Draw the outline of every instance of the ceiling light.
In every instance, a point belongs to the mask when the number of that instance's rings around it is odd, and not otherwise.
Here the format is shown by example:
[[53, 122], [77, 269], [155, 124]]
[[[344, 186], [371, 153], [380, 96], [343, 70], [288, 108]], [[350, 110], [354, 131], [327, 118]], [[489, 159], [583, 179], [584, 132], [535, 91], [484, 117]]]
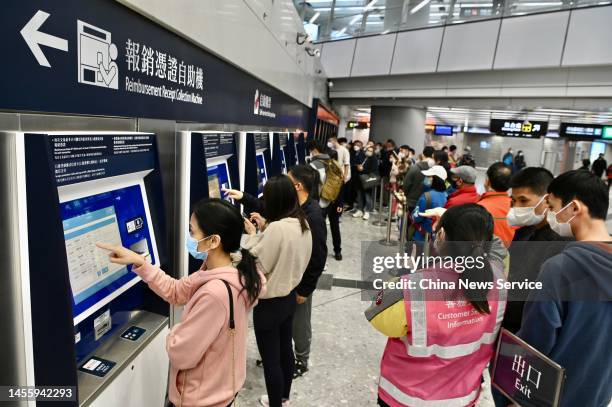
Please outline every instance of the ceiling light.
[[372, 8], [377, 2], [379, 0], [373, 0], [365, 6], [363, 10], [365, 12], [366, 12]]
[[475, 8], [473, 7], [482, 8], [490, 8], [494, 5], [491, 3], [466, 3], [464, 4], [459, 4], [459, 8]]
[[525, 7], [531, 7], [550, 6], [559, 6], [563, 4], [562, 2], [534, 2], [520, 3], [516, 3], [517, 8], [518, 7], [524, 6]]
[[352, 25], [358, 21], [362, 18], [362, 15], [360, 14], [358, 15], [357, 15], [350, 21], [349, 25]]
[[420, 3], [412, 9], [410, 10], [410, 14], [414, 14], [427, 5], [432, 0], [422, 0], [421, 3]]
[[321, 11], [317, 11], [311, 18], [309, 21], [310, 24], [312, 24], [317, 20], [321, 13], [319, 12]]

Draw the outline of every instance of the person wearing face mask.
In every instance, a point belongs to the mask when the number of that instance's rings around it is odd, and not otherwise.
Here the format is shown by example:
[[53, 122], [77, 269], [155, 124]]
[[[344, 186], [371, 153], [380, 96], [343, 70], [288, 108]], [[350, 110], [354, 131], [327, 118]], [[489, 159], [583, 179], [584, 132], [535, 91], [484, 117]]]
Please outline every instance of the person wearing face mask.
[[[413, 281], [414, 289], [388, 289], [379, 292], [372, 304], [365, 312], [366, 318], [374, 328], [388, 338], [381, 362], [377, 404], [382, 407], [425, 406], [474, 406], [480, 395], [483, 373], [493, 354], [495, 341], [500, 328], [499, 323], [505, 308], [505, 292], [494, 285], [492, 289], [465, 290], [459, 285], [460, 281], [474, 283], [491, 283], [503, 277], [502, 260], [505, 256], [506, 249], [493, 239], [493, 217], [483, 208], [473, 203], [451, 208], [444, 213], [437, 225], [435, 245], [439, 256], [450, 259], [448, 263], [418, 269], [401, 277], [401, 281]], [[452, 282], [454, 287], [447, 290], [431, 288], [421, 289], [433, 281]], [[468, 257], [482, 262], [464, 268], [461, 263]]]
[[[313, 295], [320, 277], [323, 272], [328, 252], [327, 245], [327, 232], [326, 225], [317, 201], [313, 196], [312, 191], [316, 190], [318, 180], [316, 171], [307, 165], [297, 165], [289, 169], [288, 176], [292, 181], [297, 192], [299, 203], [305, 214], [311, 231], [312, 241], [312, 251], [311, 256], [300, 282], [295, 289], [297, 304], [293, 322], [293, 336], [295, 355], [295, 367], [293, 375], [294, 379], [302, 376], [308, 372], [308, 365], [312, 340], [311, 315]], [[329, 222], [332, 230], [334, 249], [336, 253], [340, 253], [340, 234], [338, 228], [336, 237], [334, 222]], [[333, 206], [334, 211], [338, 210]]]
[[364, 161], [365, 157], [363, 149], [363, 143], [359, 140], [354, 140], [352, 149], [350, 153], [351, 178], [347, 184], [345, 190], [344, 199], [346, 206], [345, 211], [352, 211], [356, 210], [357, 196], [360, 182], [359, 181], [359, 177], [354, 175], [357, 173], [357, 165]]
[[[547, 244], [542, 242], [562, 242], [574, 239], [561, 237], [551, 229], [546, 220], [548, 209], [546, 200], [548, 187], [554, 177], [547, 169], [539, 167], [527, 167], [520, 171], [512, 177], [510, 184], [512, 191], [512, 207], [507, 217], [509, 225], [517, 228], [512, 242], [509, 248], [510, 257], [508, 278], [510, 282], [527, 280], [535, 281], [544, 262], [559, 253], [562, 249], [562, 244]], [[514, 301], [509, 302], [502, 326], [515, 334], [519, 330], [523, 311], [524, 301], [520, 301], [521, 295], [510, 295]]]
[[259, 401], [262, 406], [279, 407], [289, 400], [293, 378], [295, 361], [292, 343], [293, 320], [298, 297], [296, 290], [306, 270], [312, 254], [312, 235], [303, 210], [300, 206], [296, 189], [292, 179], [286, 175], [271, 177], [264, 187], [263, 195], [265, 219], [259, 214], [252, 214], [251, 218], [257, 222], [259, 233], [251, 222], [245, 219], [244, 227], [247, 234], [242, 244], [256, 259], [258, 269], [262, 271], [267, 280], [267, 290], [253, 311], [253, 320], [257, 347], [262, 358], [267, 395], [262, 395]]
[[431, 218], [422, 216], [419, 214], [434, 208], [443, 208], [446, 202], [447, 198], [445, 181], [447, 177], [446, 171], [443, 166], [436, 165], [429, 169], [422, 171], [424, 178], [423, 182], [424, 184], [423, 193], [419, 199], [412, 215], [412, 220], [409, 233], [414, 241], [422, 243], [425, 239], [425, 234], [433, 234], [432, 225], [433, 223]]
[[338, 156], [337, 160], [340, 164], [343, 171], [344, 181], [346, 183], [350, 181], [351, 175], [351, 170], [350, 155], [348, 150], [342, 145], [337, 137], [333, 136], [328, 139], [327, 147], [336, 151]]
[[603, 181], [595, 175], [583, 170], [573, 170], [560, 175], [548, 185], [548, 205], [547, 220], [552, 230], [564, 237], [574, 236], [577, 241], [568, 243], [561, 253], [551, 258], [543, 264], [537, 280], [544, 288], [532, 291], [525, 305], [521, 327], [517, 335], [567, 370], [560, 406], [607, 406], [612, 397], [612, 362], [610, 358], [612, 345], [612, 239], [605, 224], [609, 203], [608, 191]]
[[403, 187], [405, 195], [407, 208], [411, 213], [414, 209], [418, 200], [421, 196], [423, 191], [423, 184], [424, 176], [421, 171], [429, 169], [432, 165], [434, 151], [434, 148], [430, 146], [426, 146], [423, 150], [424, 159], [411, 166], [404, 178], [403, 183]]
[[[241, 250], [239, 255], [233, 255], [240, 250], [240, 242], [244, 228], [244, 221], [238, 210], [229, 203], [219, 199], [206, 199], [197, 203], [191, 215], [187, 248], [192, 256], [202, 261], [202, 268], [179, 280], [173, 278], [157, 267], [147, 263], [143, 257], [127, 248], [100, 243], [98, 247], [110, 251], [109, 258], [112, 263], [129, 265], [155, 293], [170, 303], [185, 306], [180, 322], [172, 327], [166, 341], [166, 349], [170, 360], [169, 399], [176, 406], [199, 406], [224, 407], [232, 404], [235, 395], [244, 383], [246, 375], [246, 347], [248, 323], [247, 314], [257, 302], [258, 297], [266, 293], [266, 280], [262, 274], [257, 272], [253, 256], [246, 250]], [[229, 318], [233, 307], [233, 319]]]
[[455, 191], [449, 194], [445, 207], [448, 208], [468, 203], [476, 203], [480, 198], [477, 192], [475, 184], [477, 177], [477, 172], [472, 166], [465, 165], [454, 168], [450, 168], [450, 172], [451, 187]]
[[[362, 217], [363, 220], [368, 220], [370, 216], [370, 213], [373, 209], [373, 196], [372, 196], [374, 188], [364, 189], [363, 185], [359, 181], [357, 193], [357, 211], [352, 216], [356, 218]], [[366, 149], [365, 158], [356, 168], [357, 174], [361, 175], [364, 174], [374, 176], [378, 174], [378, 160], [374, 153], [374, 148], [370, 146]], [[359, 179], [361, 177], [355, 177]]]

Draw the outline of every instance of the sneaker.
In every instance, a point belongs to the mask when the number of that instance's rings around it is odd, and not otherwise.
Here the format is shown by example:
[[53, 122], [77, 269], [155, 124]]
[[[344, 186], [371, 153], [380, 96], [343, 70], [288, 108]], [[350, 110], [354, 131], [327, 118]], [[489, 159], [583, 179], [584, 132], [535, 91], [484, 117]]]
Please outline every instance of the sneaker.
[[293, 379], [296, 379], [303, 376], [307, 373], [309, 369], [308, 368], [305, 364], [301, 362], [296, 360], [295, 363], [294, 371], [293, 375]]
[[[259, 400], [259, 402], [262, 406], [267, 407], [269, 407], [269, 398], [267, 394], [266, 395], [262, 395]], [[290, 401], [288, 400], [283, 400], [282, 402], [282, 406], [289, 407], [290, 405]]]
[[363, 216], [365, 214], [360, 210], [358, 210], [354, 213], [353, 213], [352, 217], [354, 218], [358, 218]]
[[368, 220], [370, 218], [370, 214], [369, 212], [365, 212], [363, 215], [362, 219], [364, 220]]
[[342, 254], [340, 253], [335, 253], [334, 258], [336, 259], [334, 260], [341, 261], [342, 259]]

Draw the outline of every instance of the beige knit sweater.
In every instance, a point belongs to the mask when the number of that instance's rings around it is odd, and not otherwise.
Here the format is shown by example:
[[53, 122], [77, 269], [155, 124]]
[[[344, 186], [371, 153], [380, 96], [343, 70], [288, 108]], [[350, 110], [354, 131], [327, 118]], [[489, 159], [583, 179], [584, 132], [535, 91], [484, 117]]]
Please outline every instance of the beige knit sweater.
[[252, 235], [247, 235], [243, 241], [243, 247], [249, 251], [256, 259], [257, 265], [264, 274], [267, 280], [267, 292], [259, 298], [266, 299], [287, 296], [299, 283], [310, 259], [312, 248], [312, 240], [310, 230], [302, 232], [298, 218], [285, 218], [278, 221], [272, 222], [267, 226], [263, 232]]

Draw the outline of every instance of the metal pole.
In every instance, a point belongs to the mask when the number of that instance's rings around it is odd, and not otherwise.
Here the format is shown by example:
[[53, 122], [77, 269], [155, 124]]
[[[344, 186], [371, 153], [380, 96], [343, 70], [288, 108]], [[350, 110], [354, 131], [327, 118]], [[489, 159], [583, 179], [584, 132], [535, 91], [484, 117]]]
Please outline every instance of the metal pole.
[[372, 213], [376, 213], [376, 197], [378, 194], [378, 185], [368, 191], [371, 195], [372, 193]]
[[424, 246], [424, 256], [427, 257], [429, 256], [430, 252], [430, 237], [431, 237], [430, 233], [426, 233], [425, 235]]
[[[372, 221], [372, 225], [377, 226], [385, 226], [385, 223], [383, 219], [383, 215], [382, 210], [383, 204], [384, 182], [384, 181], [381, 177], [380, 190], [379, 199], [378, 220], [373, 222]], [[390, 217], [389, 219], [389, 223], [391, 221]]]
[[[392, 240], [391, 237], [391, 228], [392, 224], [391, 220], [392, 214], [392, 206], [391, 202], [392, 196], [392, 191], [389, 191], [390, 196], [389, 198], [388, 211], [387, 228], [386, 239], [381, 240], [380, 242], [382, 245], [389, 246], [393, 246], [398, 245], [399, 242], [396, 240]], [[381, 209], [382, 211], [382, 206]]]
[[400, 231], [400, 252], [398, 253], [402, 254], [406, 252], [406, 240], [407, 230], [408, 216], [408, 212], [407, 208], [404, 204], [404, 210], [402, 218], [402, 223]]

